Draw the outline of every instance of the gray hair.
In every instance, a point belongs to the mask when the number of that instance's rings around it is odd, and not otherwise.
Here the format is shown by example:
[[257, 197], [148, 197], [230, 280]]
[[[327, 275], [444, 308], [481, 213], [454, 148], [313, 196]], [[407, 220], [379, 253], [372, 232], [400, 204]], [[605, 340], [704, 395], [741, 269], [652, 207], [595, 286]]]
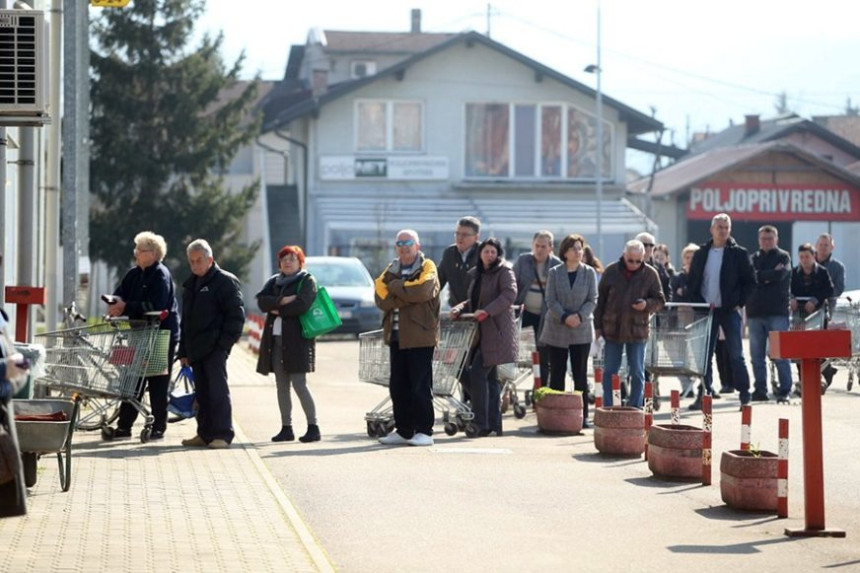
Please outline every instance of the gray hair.
[[203, 239], [196, 239], [187, 246], [186, 253], [189, 254], [193, 251], [203, 252], [208, 258], [213, 258], [213, 252], [211, 247], [207, 241]]
[[643, 246], [646, 242], [652, 245], [656, 244], [655, 236], [647, 232], [642, 232], [635, 236], [635, 240], [637, 240], [643, 243]]
[[155, 253], [158, 261], [162, 261], [166, 255], [167, 249], [166, 241], [163, 236], [154, 233], [150, 231], [144, 231], [137, 234], [134, 238], [134, 243], [137, 248], [144, 247], [142, 248], [150, 249]]
[[644, 256], [645, 252], [645, 248], [643, 243], [640, 240], [634, 239], [625, 243], [625, 247], [623, 253], [638, 253]]
[[681, 256], [683, 257], [686, 253], [690, 252], [694, 253], [700, 249], [699, 245], [694, 243], [690, 243], [684, 247], [681, 252]]
[[414, 240], [416, 244], [420, 245], [419, 237], [417, 231], [410, 229], [401, 229], [395, 236], [398, 237], [402, 234], [408, 235]]
[[719, 213], [712, 218], [711, 226], [712, 226], [719, 221], [726, 222], [731, 227], [731, 220], [730, 216], [726, 213]]
[[481, 223], [476, 217], [470, 216], [466, 216], [459, 219], [456, 226], [464, 227], [468, 227], [474, 230], [476, 234], [480, 232]]
[[554, 236], [552, 232], [548, 230], [539, 230], [534, 234], [533, 238], [533, 242], [541, 238], [547, 239], [550, 244], [554, 244]]

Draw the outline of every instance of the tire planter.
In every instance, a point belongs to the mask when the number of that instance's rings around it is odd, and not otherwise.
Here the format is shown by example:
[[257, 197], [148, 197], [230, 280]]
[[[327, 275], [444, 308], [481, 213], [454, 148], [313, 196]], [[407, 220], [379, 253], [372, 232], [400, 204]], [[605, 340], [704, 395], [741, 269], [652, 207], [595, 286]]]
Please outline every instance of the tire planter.
[[759, 457], [755, 457], [749, 451], [735, 450], [723, 452], [721, 457], [720, 470], [721, 474], [720, 487], [722, 500], [730, 507], [742, 510], [776, 512], [777, 508], [778, 493], [777, 486], [777, 477], [778, 455], [771, 452], [763, 451], [759, 452]]
[[594, 414], [594, 443], [597, 450], [603, 454], [621, 456], [640, 456], [644, 451], [645, 443], [644, 420], [644, 412], [634, 407], [613, 406], [615, 407], [597, 408]]
[[653, 474], [657, 476], [678, 479], [692, 479], [699, 480], [702, 476], [702, 450], [704, 433], [702, 429], [691, 426], [678, 424], [657, 424], [650, 429], [648, 437], [648, 465]]
[[549, 394], [543, 397], [536, 405], [537, 420], [540, 431], [547, 434], [571, 435], [580, 433], [583, 426], [583, 402], [581, 393], [566, 393], [562, 394]]

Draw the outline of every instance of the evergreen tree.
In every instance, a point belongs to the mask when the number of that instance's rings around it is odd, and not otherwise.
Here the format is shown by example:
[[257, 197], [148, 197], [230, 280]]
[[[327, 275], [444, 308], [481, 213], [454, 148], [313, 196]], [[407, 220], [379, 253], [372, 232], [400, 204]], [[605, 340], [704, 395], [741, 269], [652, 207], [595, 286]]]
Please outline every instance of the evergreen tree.
[[165, 261], [179, 280], [188, 274], [184, 247], [194, 238], [205, 238], [212, 245], [218, 264], [242, 277], [259, 244], [246, 245], [239, 241], [246, 214], [257, 200], [258, 181], [233, 194], [224, 187], [224, 175], [239, 148], [250, 143], [259, 130], [259, 118], [250, 116], [258, 88], [258, 80], [243, 85], [238, 79], [243, 57], [228, 69], [220, 55], [222, 36], [202, 38], [199, 46], [190, 47], [195, 21], [205, 8], [205, 0], [137, 0], [126, 9], [104, 10], [93, 26], [91, 98], [91, 196], [91, 256], [106, 262], [111, 269], [122, 272], [130, 265], [133, 235], [149, 229], [166, 237], [169, 255]]

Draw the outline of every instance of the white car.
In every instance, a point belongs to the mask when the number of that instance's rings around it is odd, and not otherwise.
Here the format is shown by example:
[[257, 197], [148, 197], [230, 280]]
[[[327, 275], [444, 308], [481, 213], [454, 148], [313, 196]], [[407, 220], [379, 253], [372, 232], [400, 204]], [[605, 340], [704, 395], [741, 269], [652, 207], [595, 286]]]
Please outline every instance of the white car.
[[360, 259], [354, 257], [308, 256], [305, 261], [305, 267], [315, 278], [319, 286], [325, 287], [336, 307], [343, 324], [334, 333], [346, 333], [353, 334], [381, 328], [382, 313], [377, 307], [374, 300], [374, 284], [373, 279]]

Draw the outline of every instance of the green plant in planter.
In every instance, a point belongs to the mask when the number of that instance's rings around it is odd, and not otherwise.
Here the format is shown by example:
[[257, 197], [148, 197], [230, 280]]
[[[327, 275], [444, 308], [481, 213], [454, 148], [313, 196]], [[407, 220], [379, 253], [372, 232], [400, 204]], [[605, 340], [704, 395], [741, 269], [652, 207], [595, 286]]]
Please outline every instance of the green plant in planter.
[[[534, 392], [533, 397], [533, 401], [538, 404], [543, 398], [549, 395], [570, 394], [570, 392], [560, 391], [551, 388], [546, 386], [543, 386]], [[581, 394], [581, 391], [574, 391], [573, 394]]]
[[759, 443], [755, 443], [757, 444], [750, 444], [748, 451], [748, 452], [752, 457], [757, 458], [761, 457], [761, 452], [760, 448]]

